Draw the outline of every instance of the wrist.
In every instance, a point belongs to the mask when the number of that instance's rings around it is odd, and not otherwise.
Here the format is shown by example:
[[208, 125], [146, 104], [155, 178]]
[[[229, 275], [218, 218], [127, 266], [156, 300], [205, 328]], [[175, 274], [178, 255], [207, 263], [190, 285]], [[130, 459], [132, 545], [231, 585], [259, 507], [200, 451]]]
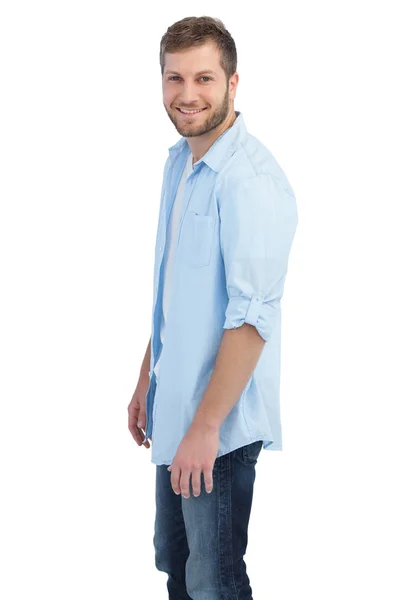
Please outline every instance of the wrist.
[[220, 428], [220, 424], [213, 418], [207, 417], [201, 414], [196, 414], [193, 420], [192, 426], [196, 429], [200, 430], [204, 432], [209, 432], [214, 433], [219, 432]]

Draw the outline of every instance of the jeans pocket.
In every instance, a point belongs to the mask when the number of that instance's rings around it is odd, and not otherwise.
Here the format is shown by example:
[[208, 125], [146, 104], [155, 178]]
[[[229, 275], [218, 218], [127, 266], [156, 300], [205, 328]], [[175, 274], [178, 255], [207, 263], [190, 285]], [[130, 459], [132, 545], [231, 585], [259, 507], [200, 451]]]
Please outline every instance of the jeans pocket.
[[256, 464], [263, 445], [263, 441], [259, 440], [247, 445], [242, 447], [242, 456], [244, 464], [252, 465]]

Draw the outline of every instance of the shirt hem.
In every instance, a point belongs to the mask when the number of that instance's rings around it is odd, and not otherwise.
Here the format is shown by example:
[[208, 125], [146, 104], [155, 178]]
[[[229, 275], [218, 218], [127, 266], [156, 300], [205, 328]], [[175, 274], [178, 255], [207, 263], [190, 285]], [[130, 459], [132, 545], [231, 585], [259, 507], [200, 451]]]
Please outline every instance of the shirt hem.
[[[282, 451], [282, 446], [275, 443], [274, 445], [274, 441], [264, 437], [261, 435], [257, 435], [259, 436], [254, 436], [248, 441], [241, 445], [246, 445], [262, 440], [263, 444], [262, 449], [270, 451], [274, 450], [277, 451]], [[154, 464], [158, 466], [166, 465], [169, 466], [172, 464], [173, 459], [165, 460], [159, 459], [152, 456], [151, 461]], [[232, 452], [242, 446], [239, 446], [236, 445], [230, 449], [229, 449], [222, 454], [218, 454], [216, 458]]]

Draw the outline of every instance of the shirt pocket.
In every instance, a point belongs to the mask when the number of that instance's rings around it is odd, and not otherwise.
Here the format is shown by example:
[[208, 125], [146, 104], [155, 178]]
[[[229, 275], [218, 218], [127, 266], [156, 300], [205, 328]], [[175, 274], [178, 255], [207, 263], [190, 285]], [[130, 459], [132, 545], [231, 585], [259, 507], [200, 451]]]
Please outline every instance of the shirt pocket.
[[191, 267], [201, 267], [206, 266], [210, 263], [212, 250], [212, 246], [215, 229], [215, 218], [211, 215], [201, 215], [196, 212], [188, 210], [183, 221], [180, 243], [181, 261]]

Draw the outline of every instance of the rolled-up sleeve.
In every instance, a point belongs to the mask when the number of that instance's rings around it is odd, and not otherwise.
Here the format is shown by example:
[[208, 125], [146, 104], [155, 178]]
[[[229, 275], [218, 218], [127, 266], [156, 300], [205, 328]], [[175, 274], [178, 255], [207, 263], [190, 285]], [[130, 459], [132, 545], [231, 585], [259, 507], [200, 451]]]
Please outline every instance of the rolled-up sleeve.
[[287, 183], [270, 174], [259, 174], [248, 178], [240, 179], [234, 183], [225, 182], [220, 191], [219, 205], [220, 223], [220, 244], [225, 270], [228, 299], [225, 315], [224, 329], [239, 328], [244, 322], [253, 325], [264, 340], [268, 341], [276, 324], [287, 271], [289, 255], [298, 220], [296, 202], [292, 189]]

